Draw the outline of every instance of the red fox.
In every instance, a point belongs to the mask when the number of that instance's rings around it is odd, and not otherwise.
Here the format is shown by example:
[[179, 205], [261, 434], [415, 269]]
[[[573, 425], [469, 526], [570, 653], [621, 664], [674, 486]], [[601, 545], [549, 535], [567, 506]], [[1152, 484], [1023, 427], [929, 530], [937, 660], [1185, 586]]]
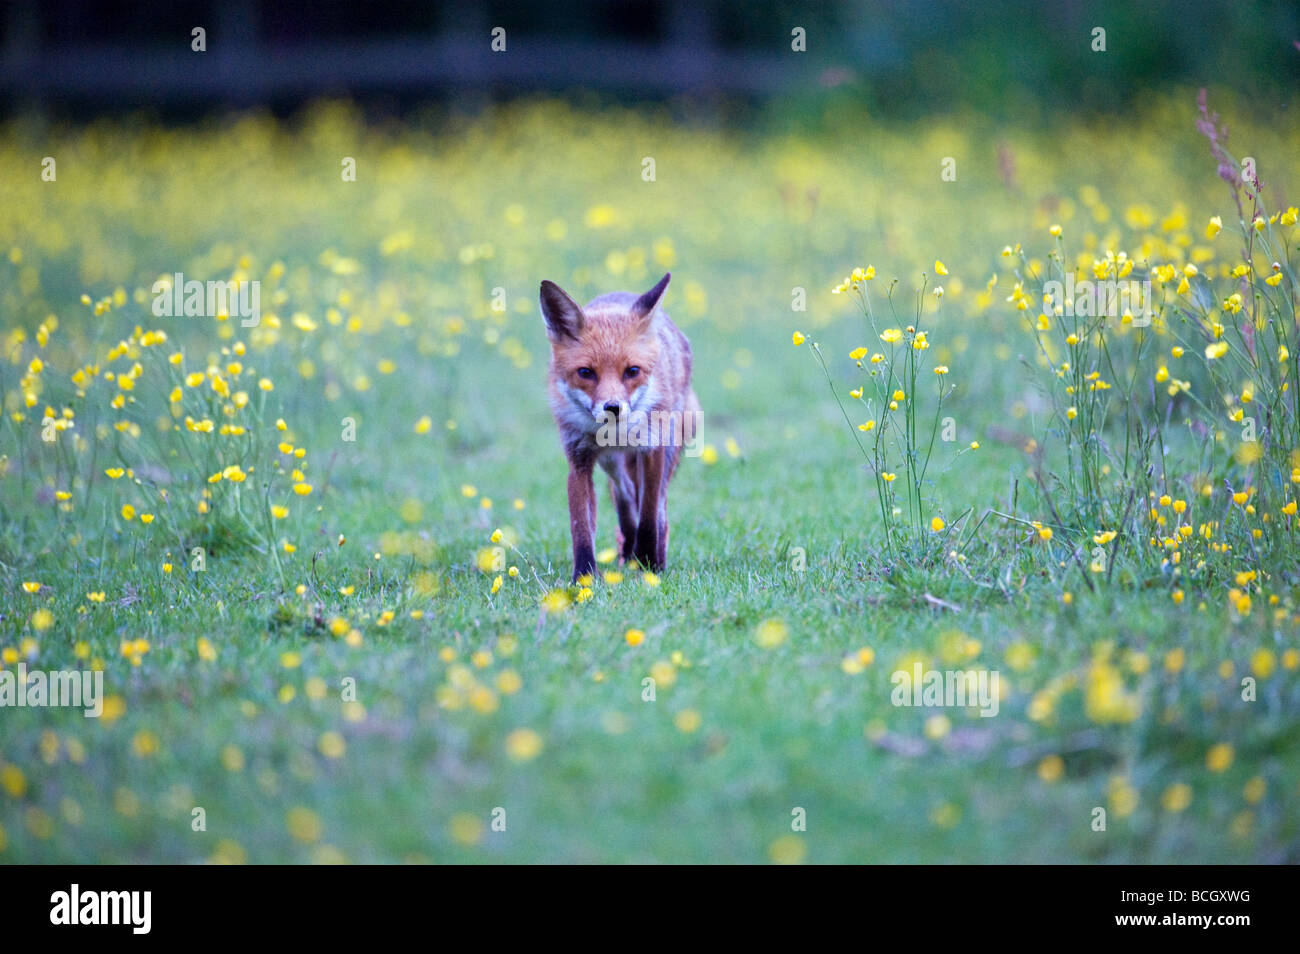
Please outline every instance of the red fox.
[[694, 449], [700, 436], [700, 407], [690, 383], [693, 356], [687, 338], [658, 306], [671, 277], [667, 273], [653, 288], [639, 296], [625, 292], [606, 293], [581, 307], [554, 282], [541, 281], [540, 304], [552, 350], [549, 372], [549, 401], [570, 467], [567, 483], [575, 581], [595, 570], [596, 502], [592, 471], [597, 464], [610, 476], [611, 495], [618, 519], [618, 550], [621, 563], [634, 560], [644, 568], [657, 571], [664, 567], [669, 533], [666, 504], [666, 488], [683, 453]]

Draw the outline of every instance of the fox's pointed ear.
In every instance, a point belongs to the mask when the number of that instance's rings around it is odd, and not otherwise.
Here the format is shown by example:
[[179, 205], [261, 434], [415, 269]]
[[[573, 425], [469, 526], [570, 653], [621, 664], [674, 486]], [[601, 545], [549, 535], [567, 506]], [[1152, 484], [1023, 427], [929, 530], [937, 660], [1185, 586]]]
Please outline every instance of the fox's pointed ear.
[[666, 273], [664, 277], [651, 289], [639, 297], [632, 305], [630, 311], [635, 318], [642, 319], [648, 319], [654, 312], [670, 280], [670, 273]]
[[553, 342], [566, 337], [577, 339], [584, 322], [584, 317], [580, 306], [557, 285], [545, 279], [540, 286], [540, 300], [541, 310], [547, 326], [548, 335]]

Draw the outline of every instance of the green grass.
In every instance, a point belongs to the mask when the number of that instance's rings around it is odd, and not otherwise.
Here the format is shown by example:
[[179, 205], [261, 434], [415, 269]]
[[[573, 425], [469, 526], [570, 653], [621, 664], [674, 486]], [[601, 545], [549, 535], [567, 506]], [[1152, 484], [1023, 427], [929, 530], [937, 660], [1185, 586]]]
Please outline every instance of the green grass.
[[[32, 668], [78, 668], [77, 643], [104, 662], [106, 687], [125, 711], [97, 721], [57, 708], [0, 710], [0, 862], [402, 861], [495, 862], [1272, 862], [1300, 860], [1300, 678], [1273, 659], [1295, 643], [1294, 623], [1265, 609], [1238, 619], [1214, 593], [1173, 606], [1164, 585], [1140, 577], [1090, 592], [1068, 554], [1030, 545], [1013, 525], [994, 520], [964, 547], [969, 577], [944, 560], [911, 565], [886, 559], [873, 486], [818, 367], [789, 341], [792, 326], [813, 332], [844, 377], [863, 327], [845, 312], [790, 316], [788, 285], [806, 283], [818, 296], [866, 253], [848, 224], [791, 253], [780, 276], [759, 276], [758, 236], [740, 235], [748, 260], [714, 226], [725, 202], [704, 183], [652, 215], [684, 216], [668, 306], [694, 343], [697, 387], [717, 461], [685, 459], [669, 492], [670, 564], [655, 587], [629, 569], [620, 584], [595, 581], [589, 601], [549, 614], [540, 601], [570, 577], [564, 461], [545, 402], [544, 339], [534, 302], [512, 313], [505, 328], [533, 353], [522, 368], [470, 337], [454, 358], [420, 353], [413, 339], [437, 320], [410, 294], [415, 330], [285, 341], [248, 360], [270, 374], [317, 487], [291, 525], [298, 552], [284, 558], [288, 588], [242, 527], [178, 516], [150, 534], [113, 516], [122, 501], [83, 452], [76, 460], [77, 510], [65, 516], [39, 500], [43, 463], [2, 430], [9, 471], [0, 483], [0, 648], [36, 639]], [[971, 349], [951, 354], [960, 445], [977, 438], [983, 447], [935, 475], [930, 500], [947, 514], [994, 509], [1041, 520], [1021, 449], [988, 437], [998, 426], [1038, 434], [1029, 375], [1007, 356], [1033, 353], [1009, 326], [961, 308], [933, 338], [971, 337]], [[365, 203], [312, 206], [308, 182], [275, 207], [310, 211], [322, 235], [271, 222], [268, 248], [237, 218], [238, 240], [304, 269], [283, 315], [303, 307], [319, 319], [339, 289], [316, 258], [328, 246], [359, 256], [368, 270], [348, 286], [369, 300], [386, 280], [441, 296], [431, 311], [480, 319], [450, 237], [428, 260], [386, 262], [371, 242], [406, 220], [367, 225]], [[573, 237], [560, 255], [515, 246], [472, 206], [479, 158], [466, 148], [455, 183], [411, 174], [390, 154], [391, 192], [433, 181], [464, 207], [451, 229], [494, 238], [513, 295], [527, 301], [539, 279], [590, 267], [584, 292], [652, 284], [599, 272], [611, 242], [596, 230]], [[933, 667], [997, 669], [1007, 689], [997, 716], [891, 706], [890, 673], [917, 656]], [[168, 255], [147, 245], [157, 237], [184, 263], [208, 250], [201, 223], [151, 224], [137, 198], [112, 215], [90, 200], [51, 200], [56, 221], [126, 222], [131, 270], [109, 280], [145, 286]], [[89, 240], [67, 258], [48, 252], [40, 290], [4, 298], [3, 325], [33, 327], [48, 306], [73, 314]], [[131, 302], [101, 318], [62, 318], [85, 361], [154, 318]], [[1141, 713], [1125, 723], [1091, 717], [1084, 692], [1098, 659], [1114, 660]], [[752, 208], [766, 169], [810, 162], [834, 193], [840, 152], [799, 143], [736, 174]], [[496, 527], [516, 533], [519, 574], [493, 595], [475, 559]], [[583, 152], [543, 163], [558, 192], [581, 194]], [[583, 208], [523, 194], [532, 221], [565, 216], [576, 234]], [[699, 158], [729, 143], [701, 131], [669, 135], [666, 147]], [[962, 234], [973, 243], [980, 216], [1010, 200], [986, 183]], [[200, 355], [222, 343], [202, 324], [168, 331]], [[169, 465], [177, 514], [197, 487], [181, 464]], [[520, 728], [538, 733], [540, 752], [516, 759], [507, 740]], [[613, 510], [601, 486], [598, 549], [613, 546]], [[0, 242], [40, 247], [31, 222], [9, 225]], [[711, 307], [696, 315], [682, 301], [688, 280], [707, 288]], [[771, 618], [789, 627], [781, 645], [764, 649], [755, 632]], [[202, 539], [211, 547], [205, 572], [190, 572], [187, 550]], [[1232, 745], [1231, 765], [1212, 772], [1206, 754], [1219, 742]], [[122, 657], [122, 640], [150, 641], [139, 667]], [[841, 663], [866, 646], [875, 660], [855, 674]], [[355, 647], [329, 630], [337, 617], [362, 636]], [[1004, 237], [989, 235], [973, 259], [991, 262]], [[643, 701], [643, 682], [657, 664], [662, 664], [654, 701]], [[374, 386], [350, 388], [355, 368], [369, 361]], [[471, 705], [472, 686], [490, 687], [496, 708]], [[1243, 702], [1241, 681], [1255, 666], [1258, 699]], [[56, 624], [36, 633], [30, 615], [48, 607]], [[397, 357], [397, 374], [374, 375], [374, 358]], [[1045, 690], [1054, 701], [1046, 720], [1029, 712]], [[344, 416], [358, 419], [356, 442], [339, 439]], [[344, 679], [354, 680], [359, 709], [340, 698]], [[500, 693], [498, 676], [517, 672], [521, 688]], [[306, 356], [317, 362], [313, 378], [293, 376]], [[270, 193], [270, 172], [241, 172]], [[791, 832], [794, 809], [806, 810], [806, 832]], [[206, 831], [191, 830], [193, 808], [206, 810]], [[1092, 830], [1095, 807], [1107, 809], [1106, 831]], [[425, 412], [435, 419], [430, 435], [412, 429]], [[199, 658], [200, 637], [216, 647], [216, 660]], [[803, 571], [791, 568], [793, 547], [807, 552]], [[506, 831], [491, 828], [495, 808], [505, 808]], [[137, 469], [152, 458], [122, 444]], [[487, 272], [470, 282], [481, 291], [498, 283]], [[966, 287], [982, 287], [984, 274], [969, 267]], [[934, 252], [910, 254], [923, 269]]]

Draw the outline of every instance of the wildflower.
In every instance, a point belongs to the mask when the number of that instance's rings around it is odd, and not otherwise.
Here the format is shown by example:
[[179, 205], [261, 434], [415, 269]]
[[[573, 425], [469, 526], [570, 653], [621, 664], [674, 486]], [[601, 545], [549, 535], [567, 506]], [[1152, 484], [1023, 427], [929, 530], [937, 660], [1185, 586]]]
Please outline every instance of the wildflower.
[[685, 709], [678, 713], [674, 718], [674, 724], [678, 730], [686, 734], [692, 733], [698, 730], [702, 721], [700, 714], [695, 709]]
[[1050, 784], [1059, 780], [1064, 775], [1064, 760], [1058, 755], [1050, 755], [1040, 761], [1037, 768], [1037, 773], [1041, 781]]
[[536, 731], [526, 728], [521, 728], [513, 731], [508, 734], [505, 741], [505, 747], [507, 754], [512, 760], [521, 762], [533, 759], [540, 753], [543, 747], [543, 741], [541, 737]]
[[1168, 787], [1164, 792], [1161, 798], [1162, 807], [1169, 813], [1181, 813], [1191, 804], [1193, 792], [1190, 786], [1185, 783], [1178, 783]]
[[784, 643], [790, 633], [788, 627], [782, 619], [770, 618], [760, 623], [755, 632], [755, 640], [760, 647], [766, 649], [773, 649]]
[[1206, 756], [1206, 765], [1209, 770], [1216, 773], [1223, 773], [1233, 763], [1234, 751], [1232, 745], [1225, 743], [1217, 743], [1209, 749]]

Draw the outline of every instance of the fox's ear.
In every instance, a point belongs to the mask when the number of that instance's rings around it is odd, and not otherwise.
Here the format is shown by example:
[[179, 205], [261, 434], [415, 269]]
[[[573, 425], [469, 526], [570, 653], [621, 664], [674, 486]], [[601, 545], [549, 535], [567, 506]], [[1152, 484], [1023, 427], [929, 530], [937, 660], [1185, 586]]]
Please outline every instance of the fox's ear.
[[666, 273], [664, 277], [651, 289], [639, 297], [632, 305], [630, 311], [634, 318], [645, 320], [652, 316], [670, 280], [670, 273]]
[[547, 326], [548, 335], [553, 342], [566, 337], [577, 339], [584, 322], [584, 317], [580, 306], [557, 285], [545, 279], [540, 286], [540, 300], [541, 310]]

